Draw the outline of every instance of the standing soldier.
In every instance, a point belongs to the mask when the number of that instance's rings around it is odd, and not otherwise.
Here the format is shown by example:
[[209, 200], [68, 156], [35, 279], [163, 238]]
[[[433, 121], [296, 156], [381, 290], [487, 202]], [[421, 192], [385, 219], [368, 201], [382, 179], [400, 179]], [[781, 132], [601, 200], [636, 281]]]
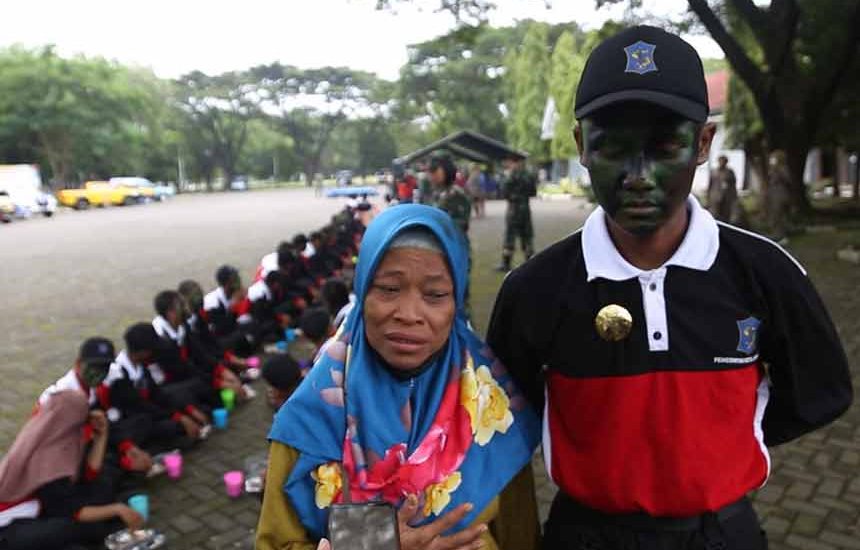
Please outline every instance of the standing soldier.
[[[462, 187], [455, 185], [455, 180], [457, 173], [457, 168], [450, 156], [446, 154], [437, 154], [431, 159], [428, 169], [429, 177], [435, 196], [435, 206], [447, 212], [464, 236], [468, 254], [468, 269], [471, 273], [471, 249], [468, 232], [471, 213], [471, 201]], [[465, 303], [466, 311], [470, 311], [469, 286], [468, 281], [465, 292]]]
[[534, 233], [529, 202], [530, 198], [536, 195], [536, 180], [534, 175], [526, 170], [520, 158], [511, 157], [506, 160], [506, 169], [507, 175], [502, 186], [502, 195], [507, 200], [506, 223], [502, 259], [502, 263], [497, 267], [498, 271], [506, 272], [510, 271], [516, 243], [518, 236], [526, 261], [534, 254], [533, 243]]
[[710, 177], [708, 193], [708, 208], [715, 218], [723, 222], [734, 223], [735, 212], [737, 207], [737, 202], [738, 198], [736, 184], [736, 177], [734, 171], [728, 167], [728, 158], [724, 155], [718, 156], [718, 168], [711, 173]]
[[471, 204], [468, 196], [463, 188], [454, 184], [457, 170], [452, 158], [444, 153], [433, 157], [430, 163], [428, 171], [435, 193], [435, 205], [449, 214], [468, 242], [468, 234], [471, 211]]

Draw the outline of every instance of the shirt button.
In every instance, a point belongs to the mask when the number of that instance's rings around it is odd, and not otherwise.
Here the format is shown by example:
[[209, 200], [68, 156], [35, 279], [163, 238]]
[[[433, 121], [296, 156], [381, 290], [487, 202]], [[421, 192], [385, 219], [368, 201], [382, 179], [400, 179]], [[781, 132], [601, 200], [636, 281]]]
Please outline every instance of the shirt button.
[[656, 291], [657, 289], [657, 285], [656, 283], [652, 283], [649, 285], [649, 289], [652, 291]]
[[662, 336], [662, 333], [658, 331], [653, 334], [654, 341], [655, 340], [661, 340]]

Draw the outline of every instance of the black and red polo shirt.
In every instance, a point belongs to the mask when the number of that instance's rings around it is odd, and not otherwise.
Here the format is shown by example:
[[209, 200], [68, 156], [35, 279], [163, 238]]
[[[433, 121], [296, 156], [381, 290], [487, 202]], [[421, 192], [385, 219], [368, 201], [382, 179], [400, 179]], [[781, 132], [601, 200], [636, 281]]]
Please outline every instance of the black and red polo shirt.
[[[786, 442], [833, 420], [850, 406], [852, 391], [846, 356], [827, 312], [801, 265], [776, 244], [760, 236], [718, 222], [691, 197], [688, 202], [689, 227], [680, 247], [662, 267], [647, 272], [628, 263], [617, 251], [608, 233], [604, 210], [594, 210], [582, 229], [547, 249], [507, 276], [496, 303], [487, 341], [534, 405], [544, 412], [544, 456], [551, 478], [570, 497], [587, 506], [609, 513], [643, 512], [656, 516], [684, 517], [715, 511], [765, 483], [771, 467], [767, 446]], [[594, 326], [598, 311], [613, 303], [629, 310], [634, 321], [630, 334], [618, 343], [602, 339]]]

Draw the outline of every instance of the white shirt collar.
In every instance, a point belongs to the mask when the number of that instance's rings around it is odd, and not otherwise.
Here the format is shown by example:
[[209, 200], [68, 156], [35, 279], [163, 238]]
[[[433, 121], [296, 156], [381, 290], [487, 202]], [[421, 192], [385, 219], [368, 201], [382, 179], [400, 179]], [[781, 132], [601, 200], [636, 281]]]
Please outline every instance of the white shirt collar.
[[156, 332], [161, 338], [166, 336], [181, 346], [184, 342], [185, 330], [184, 326], [180, 325], [179, 329], [174, 329], [164, 317], [159, 315], [154, 318], [152, 324]]
[[[583, 228], [582, 239], [583, 253], [589, 282], [597, 278], [620, 281], [636, 278], [650, 271], [640, 269], [627, 262], [618, 251], [611, 238], [606, 223], [606, 213], [599, 206], [587, 219]], [[687, 200], [687, 207], [690, 213], [690, 221], [683, 241], [673, 255], [660, 269], [670, 266], [676, 266], [703, 271], [709, 270], [715, 261], [719, 248], [719, 230], [713, 216], [703, 208], [695, 197], [690, 195]]]

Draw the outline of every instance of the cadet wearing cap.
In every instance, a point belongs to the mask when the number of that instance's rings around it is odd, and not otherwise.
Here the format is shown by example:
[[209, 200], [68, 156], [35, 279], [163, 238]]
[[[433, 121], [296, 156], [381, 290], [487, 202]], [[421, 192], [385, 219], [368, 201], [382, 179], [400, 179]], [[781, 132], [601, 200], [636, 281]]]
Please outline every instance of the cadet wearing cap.
[[546, 250], [510, 274], [503, 286], [491, 320], [488, 342], [534, 405], [544, 412], [544, 454], [549, 474], [560, 488], [545, 528], [546, 549], [600, 548], [721, 549], [756, 550], [767, 544], [746, 495], [766, 483], [771, 468], [767, 446], [785, 443], [832, 421], [851, 405], [852, 390], [846, 357], [827, 312], [802, 267], [780, 247], [767, 239], [715, 221], [690, 194], [694, 171], [707, 160], [715, 127], [706, 123], [708, 100], [701, 61], [693, 48], [679, 38], [656, 28], [639, 26], [610, 37], [593, 51], [584, 70], [576, 97], [577, 141], [599, 204], [581, 230]]
[[45, 405], [52, 395], [62, 391], [79, 391], [86, 396], [91, 407], [96, 406], [98, 401], [96, 390], [107, 375], [115, 356], [115, 350], [111, 341], [101, 337], [93, 337], [84, 341], [80, 348], [75, 364], [65, 375], [52, 385], [42, 392], [38, 400], [38, 406]]

